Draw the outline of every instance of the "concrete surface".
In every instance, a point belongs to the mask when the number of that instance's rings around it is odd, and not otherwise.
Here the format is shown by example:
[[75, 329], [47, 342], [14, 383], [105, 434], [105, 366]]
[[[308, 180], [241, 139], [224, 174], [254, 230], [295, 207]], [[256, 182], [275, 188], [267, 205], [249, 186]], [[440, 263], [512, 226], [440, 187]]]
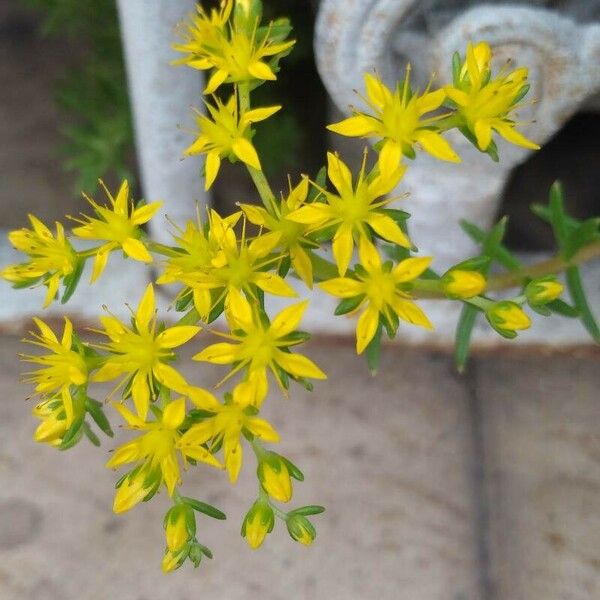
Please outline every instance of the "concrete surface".
[[[214, 551], [215, 560], [165, 576], [159, 571], [163, 545], [161, 518], [168, 504], [163, 495], [123, 516], [116, 516], [110, 511], [116, 475], [102, 466], [117, 441], [110, 441], [97, 450], [85, 441], [65, 454], [34, 443], [31, 438], [36, 423], [24, 398], [31, 389], [17, 380], [22, 367], [15, 354], [23, 349], [17, 338], [3, 337], [0, 346], [0, 382], [4, 407], [0, 428], [0, 599], [5, 600], [186, 600], [202, 596], [218, 600], [258, 599], [489, 600], [591, 600], [600, 596], [600, 455], [599, 354], [527, 356], [523, 354], [477, 356], [465, 378], [455, 376], [448, 355], [391, 347], [385, 351], [380, 375], [372, 379], [347, 342], [321, 339], [312, 342], [307, 351], [329, 375], [329, 380], [318, 384], [313, 395], [296, 389], [287, 402], [274, 392], [263, 410], [282, 435], [280, 449], [303, 469], [307, 480], [295, 486], [294, 503], [323, 503], [328, 511], [315, 519], [318, 539], [310, 549], [291, 542], [280, 523], [260, 551], [251, 551], [239, 535], [240, 522], [256, 488], [250, 455], [237, 485], [232, 488], [222, 473], [199, 469], [188, 473], [182, 492], [214, 503], [228, 514], [227, 522], [198, 519], [199, 539]], [[225, 370], [185, 361], [182, 370], [191, 382], [211, 386]]]

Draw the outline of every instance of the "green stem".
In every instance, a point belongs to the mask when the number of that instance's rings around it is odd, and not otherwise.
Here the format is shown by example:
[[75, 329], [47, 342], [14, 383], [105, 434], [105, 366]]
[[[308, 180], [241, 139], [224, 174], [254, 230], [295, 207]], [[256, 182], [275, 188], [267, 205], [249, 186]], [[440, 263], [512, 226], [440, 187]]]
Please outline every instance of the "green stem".
[[[245, 163], [248, 171], [251, 177], [265, 207], [269, 212], [274, 213], [277, 205], [275, 196], [265, 175], [262, 170], [256, 169]], [[243, 82], [238, 85], [238, 93], [240, 113], [245, 113], [251, 109], [249, 83]]]

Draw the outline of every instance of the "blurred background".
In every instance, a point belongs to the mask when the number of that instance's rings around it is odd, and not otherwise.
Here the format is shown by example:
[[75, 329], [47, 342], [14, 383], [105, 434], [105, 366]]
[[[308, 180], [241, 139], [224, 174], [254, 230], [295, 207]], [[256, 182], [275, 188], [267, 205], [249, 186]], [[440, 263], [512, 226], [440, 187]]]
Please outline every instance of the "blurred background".
[[[325, 504], [328, 512], [315, 519], [319, 538], [308, 550], [292, 543], [281, 525], [261, 551], [251, 552], [239, 536], [239, 525], [255, 491], [250, 465], [238, 486], [232, 489], [221, 475], [192, 474], [187, 492], [214, 503], [229, 514], [226, 524], [202, 522], [201, 540], [214, 550], [215, 560], [195, 571], [187, 567], [167, 578], [161, 575], [163, 497], [118, 518], [110, 512], [115, 475], [103, 467], [107, 455], [84, 443], [63, 455], [30, 440], [35, 424], [25, 399], [30, 387], [18, 383], [20, 342], [15, 336], [0, 337], [0, 379], [4, 409], [0, 424], [0, 600], [188, 600], [204, 593], [217, 600], [247, 599], [502, 600], [595, 600], [600, 597], [600, 375], [598, 351], [590, 348], [524, 349], [476, 355], [465, 378], [455, 375], [450, 356], [428, 348], [387, 347], [380, 375], [372, 379], [347, 339], [315, 338], [308, 351], [331, 377], [311, 395], [302, 392], [285, 402], [273, 392], [268, 417], [282, 434], [282, 449], [303, 468], [307, 482], [297, 486], [298, 502]], [[1, 0], [0, 5], [0, 230], [24, 226], [29, 212], [49, 222], [82, 209], [81, 189], [94, 196], [99, 176], [112, 187], [124, 176], [132, 182], [135, 198], [141, 195], [117, 12], [114, 0]], [[317, 172], [331, 143], [323, 126], [339, 118], [318, 78], [312, 48], [317, 3], [304, 0], [264, 0], [266, 13], [290, 15], [298, 42], [277, 82], [258, 91], [260, 104], [285, 103], [287, 110], [266, 123], [255, 139], [277, 188], [287, 188], [287, 173]], [[529, 200], [561, 178], [576, 217], [598, 215], [600, 114], [594, 100], [581, 109], [543, 149], [514, 171], [503, 193], [500, 213], [512, 216], [508, 244], [518, 250], [550, 250], [553, 238], [528, 212]], [[212, 201], [221, 212], [231, 211], [236, 200], [252, 201], [252, 188], [244, 170], [225, 164], [226, 171], [216, 184]], [[219, 378], [218, 368], [200, 368], [186, 359], [184, 373], [205, 386]], [[414, 15], [415, 27], [426, 29], [431, 25], [423, 12]]]

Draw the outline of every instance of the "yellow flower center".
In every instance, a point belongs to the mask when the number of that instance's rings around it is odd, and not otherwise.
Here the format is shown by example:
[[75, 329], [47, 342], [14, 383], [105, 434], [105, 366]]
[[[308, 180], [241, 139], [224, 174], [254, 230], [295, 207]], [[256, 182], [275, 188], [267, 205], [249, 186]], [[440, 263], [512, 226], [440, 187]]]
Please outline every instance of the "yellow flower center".
[[379, 270], [369, 272], [369, 277], [364, 279], [365, 289], [365, 293], [371, 302], [380, 312], [385, 304], [390, 304], [397, 292], [396, 287], [396, 283], [392, 274]]
[[166, 458], [173, 452], [178, 435], [175, 431], [166, 429], [156, 429], [145, 434], [140, 440], [140, 447], [144, 456], [151, 456], [154, 461], [159, 462]]

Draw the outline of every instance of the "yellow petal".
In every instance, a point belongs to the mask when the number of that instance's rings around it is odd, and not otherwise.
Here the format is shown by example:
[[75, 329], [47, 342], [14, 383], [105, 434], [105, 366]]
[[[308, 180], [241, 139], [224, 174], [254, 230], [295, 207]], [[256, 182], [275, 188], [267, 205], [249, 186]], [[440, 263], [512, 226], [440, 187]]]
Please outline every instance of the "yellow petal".
[[396, 222], [390, 217], [381, 213], [371, 212], [367, 218], [367, 222], [379, 236], [388, 241], [393, 242], [405, 248], [411, 248], [412, 244]]
[[201, 409], [213, 412], [218, 411], [221, 405], [213, 394], [205, 389], [193, 386], [191, 386], [187, 389], [186, 393], [195, 406]]
[[151, 320], [154, 316], [155, 310], [155, 299], [153, 286], [150, 282], [146, 288], [135, 315], [135, 322], [139, 332], [144, 332], [148, 331], [148, 327]]
[[393, 309], [400, 319], [408, 322], [431, 330], [433, 327], [427, 316], [422, 310], [422, 309], [412, 302], [411, 301], [395, 297], [392, 304]]
[[313, 272], [312, 263], [308, 254], [300, 245], [296, 245], [290, 249], [290, 255], [292, 266], [297, 275], [298, 275], [309, 289], [312, 289], [313, 283]]
[[252, 307], [248, 301], [239, 290], [232, 288], [229, 292], [226, 302], [226, 313], [228, 321], [232, 330], [237, 329], [247, 330], [253, 327], [253, 318]]
[[379, 109], [383, 108], [384, 104], [391, 100], [391, 94], [389, 89], [377, 78], [369, 73], [365, 73], [364, 78], [365, 86], [369, 100]]
[[299, 223], [319, 227], [328, 221], [331, 216], [331, 208], [326, 204], [319, 202], [314, 202], [314, 203], [300, 207], [300, 208], [287, 215], [287, 219]]
[[193, 296], [194, 306], [202, 319], [206, 320], [211, 310], [212, 306], [212, 300], [210, 290], [202, 288], [193, 288]]
[[33, 317], [34, 322], [38, 328], [41, 334], [44, 339], [58, 344], [58, 340], [56, 336], [52, 330], [47, 324], [37, 317]]
[[102, 382], [109, 381], [117, 377], [127, 370], [122, 364], [114, 363], [115, 362], [107, 362], [94, 373], [91, 380], [98, 382]]
[[349, 298], [357, 296], [364, 293], [362, 284], [358, 281], [347, 278], [335, 278], [320, 283], [318, 284], [321, 289], [334, 296], [342, 298]]
[[268, 421], [261, 418], [255, 418], [250, 418], [246, 423], [246, 428], [254, 435], [268, 442], [279, 442], [280, 438], [278, 434]]
[[400, 262], [393, 270], [394, 278], [398, 283], [410, 281], [416, 278], [424, 272], [428, 268], [431, 263], [432, 259], [431, 257], [411, 257]]
[[161, 470], [163, 477], [169, 496], [173, 496], [176, 486], [180, 480], [180, 472], [175, 452], [172, 451], [164, 457], [160, 463]]
[[148, 222], [156, 213], [161, 207], [163, 203], [161, 202], [154, 202], [152, 203], [143, 205], [135, 209], [132, 215], [132, 224], [139, 225]]
[[170, 402], [164, 409], [162, 417], [162, 424], [168, 429], [176, 430], [181, 425], [185, 418], [186, 413], [185, 398], [180, 398]]
[[147, 415], [150, 399], [150, 391], [147, 380], [147, 377], [145, 373], [138, 371], [134, 377], [131, 389], [132, 396], [135, 407], [138, 414], [141, 419], [145, 420]]
[[123, 250], [127, 256], [136, 260], [143, 262], [152, 262], [152, 257], [144, 245], [140, 240], [133, 238], [128, 238], [122, 242], [122, 246]]
[[256, 61], [248, 66], [248, 71], [251, 75], [257, 79], [266, 80], [272, 81], [277, 79], [271, 68], [265, 63], [261, 61]]
[[122, 417], [129, 426], [134, 429], [143, 429], [146, 425], [145, 421], [136, 415], [131, 411], [123, 404], [119, 402], [110, 402], [113, 407]]
[[217, 468], [223, 468], [223, 467], [219, 460], [214, 457], [211, 453], [201, 446], [187, 446], [185, 447], [179, 448], [183, 455], [197, 461], [205, 462], [204, 463]]
[[308, 300], [287, 307], [280, 312], [273, 320], [270, 327], [270, 331], [277, 339], [285, 336], [297, 329], [308, 304]]
[[193, 360], [209, 362], [215, 364], [229, 364], [235, 362], [238, 358], [238, 348], [236, 345], [228, 343], [218, 343], [207, 347], [200, 352], [193, 356]]
[[163, 363], [159, 363], [153, 367], [153, 372], [159, 382], [171, 389], [179, 393], [185, 393], [188, 387], [187, 383], [181, 374], [177, 370], [170, 366]]
[[59, 286], [60, 280], [60, 275], [56, 274], [47, 280], [46, 284], [48, 287], [48, 289], [43, 306], [43, 308], [47, 308], [52, 302], [55, 298], [57, 294]]
[[423, 149], [436, 158], [451, 162], [459, 162], [462, 160], [454, 151], [448, 142], [439, 134], [435, 132], [427, 130], [418, 130], [415, 135], [416, 140], [419, 142]]
[[214, 93], [222, 83], [226, 80], [228, 76], [228, 72], [221, 69], [217, 69], [212, 75], [209, 80], [205, 88], [203, 94], [208, 95]]
[[251, 258], [255, 260], [267, 256], [277, 245], [280, 239], [281, 235], [279, 232], [271, 232], [266, 234], [257, 236], [248, 246], [248, 251]]
[[446, 86], [444, 90], [447, 96], [452, 100], [460, 107], [468, 106], [470, 102], [469, 96], [465, 92], [450, 86]]
[[255, 205], [245, 204], [240, 204], [240, 207], [250, 222], [256, 225], [262, 226], [266, 226], [269, 216], [267, 211], [263, 208]]
[[280, 104], [275, 106], [259, 108], [247, 111], [242, 115], [241, 120], [245, 122], [252, 123], [259, 122], [267, 119], [274, 114], [279, 111], [282, 107]]
[[337, 134], [352, 137], [359, 137], [374, 134], [374, 129], [372, 121], [368, 117], [360, 115], [356, 115], [342, 121], [327, 126], [327, 129]]
[[477, 141], [478, 146], [480, 150], [485, 151], [491, 143], [492, 137], [492, 129], [490, 125], [487, 121], [479, 120], [475, 124], [474, 131]]
[[90, 279], [90, 283], [94, 283], [100, 276], [104, 270], [106, 266], [110, 252], [112, 248], [111, 245], [105, 245], [95, 256], [92, 274]]
[[378, 271], [381, 269], [382, 263], [380, 255], [374, 244], [369, 241], [366, 237], [361, 237], [359, 245], [359, 256], [361, 265], [365, 267], [369, 271]]
[[112, 455], [106, 465], [107, 468], [115, 469], [125, 464], [137, 461], [140, 457], [141, 459], [139, 442], [137, 440], [133, 440], [118, 447]]
[[338, 267], [338, 271], [341, 276], [345, 275], [352, 258], [353, 248], [354, 243], [351, 229], [347, 227], [342, 226], [337, 231], [334, 237], [332, 245], [332, 249], [335, 260]]
[[221, 159], [218, 151], [213, 151], [208, 153], [205, 163], [205, 190], [207, 190], [211, 187], [215, 180], [220, 169]]
[[361, 354], [372, 340], [376, 333], [379, 321], [379, 312], [370, 305], [361, 315], [357, 323], [356, 332], [356, 350], [357, 354]]
[[327, 152], [328, 165], [327, 172], [329, 178], [340, 194], [344, 194], [351, 193], [352, 189], [352, 175], [350, 170], [344, 162], [335, 154], [331, 152]]
[[279, 296], [290, 297], [296, 297], [297, 295], [296, 291], [282, 278], [278, 275], [274, 273], [264, 273], [260, 272], [255, 274], [253, 281], [259, 288], [268, 293]]
[[[127, 180], [123, 180], [116, 197], [114, 200], [114, 211], [119, 214], [126, 215], [128, 212], [128, 204], [129, 188]], [[110, 199], [110, 193], [105, 189], [106, 192]], [[101, 181], [101, 185], [104, 186], [104, 185]]]
[[529, 149], [537, 150], [541, 147], [534, 142], [528, 139], [519, 132], [512, 126], [503, 122], [502, 124], [494, 124], [494, 129], [505, 139], [511, 143]]
[[275, 362], [285, 371], [297, 377], [308, 377], [316, 379], [327, 379], [326, 375], [315, 363], [302, 354], [291, 353], [283, 352], [278, 349], [275, 353]]
[[186, 343], [198, 333], [202, 328], [195, 326], [176, 326], [167, 329], [159, 334], [156, 338], [157, 344], [162, 348], [174, 348]]
[[242, 447], [238, 439], [226, 439], [224, 445], [225, 463], [225, 467], [228, 473], [231, 483], [236, 483], [242, 463], [243, 453]]
[[255, 169], [261, 170], [261, 165], [256, 151], [251, 142], [244, 138], [236, 138], [232, 144], [232, 149], [235, 155], [241, 160]]
[[419, 115], [438, 109], [442, 104], [446, 96], [446, 92], [442, 88], [435, 91], [425, 94], [417, 100], [417, 104]]

